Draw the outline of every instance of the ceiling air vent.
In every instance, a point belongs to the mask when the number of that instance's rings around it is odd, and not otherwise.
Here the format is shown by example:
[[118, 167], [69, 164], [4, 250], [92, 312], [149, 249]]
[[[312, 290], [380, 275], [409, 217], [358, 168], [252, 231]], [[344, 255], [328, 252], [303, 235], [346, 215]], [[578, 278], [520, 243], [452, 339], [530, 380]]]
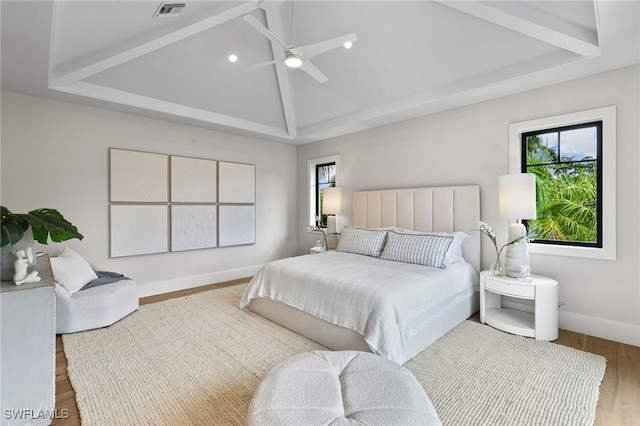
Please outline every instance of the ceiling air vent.
[[182, 10], [186, 5], [186, 3], [161, 3], [154, 15], [154, 17], [174, 17], [179, 15]]

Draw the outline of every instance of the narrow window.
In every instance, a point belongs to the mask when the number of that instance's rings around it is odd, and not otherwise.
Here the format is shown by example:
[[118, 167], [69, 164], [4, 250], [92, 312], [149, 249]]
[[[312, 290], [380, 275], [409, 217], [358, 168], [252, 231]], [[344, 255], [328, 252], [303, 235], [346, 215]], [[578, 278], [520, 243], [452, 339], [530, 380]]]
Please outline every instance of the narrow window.
[[315, 214], [321, 221], [317, 221], [316, 225], [322, 227], [326, 227], [327, 215], [322, 213], [322, 197], [323, 189], [327, 187], [334, 187], [336, 184], [336, 162], [331, 162], [329, 163], [317, 164], [315, 169], [316, 173], [315, 198]]
[[535, 243], [599, 248], [603, 248], [602, 193], [603, 189], [602, 180], [602, 150], [602, 121], [594, 121], [575, 125], [536, 130], [521, 134], [521, 168], [523, 172], [536, 174], [536, 197], [537, 219], [527, 221], [527, 228], [535, 233]]

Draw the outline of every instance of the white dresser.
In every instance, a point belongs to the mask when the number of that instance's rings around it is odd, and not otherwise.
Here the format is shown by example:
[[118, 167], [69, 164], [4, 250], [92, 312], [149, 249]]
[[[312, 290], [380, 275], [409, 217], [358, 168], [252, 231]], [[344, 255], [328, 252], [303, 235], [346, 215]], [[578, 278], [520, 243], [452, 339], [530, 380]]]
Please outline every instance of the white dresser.
[[1, 362], [0, 425], [41, 425], [50, 424], [55, 412], [55, 290], [48, 256], [38, 258], [36, 266], [42, 281], [17, 286], [11, 281], [2, 281], [0, 289]]

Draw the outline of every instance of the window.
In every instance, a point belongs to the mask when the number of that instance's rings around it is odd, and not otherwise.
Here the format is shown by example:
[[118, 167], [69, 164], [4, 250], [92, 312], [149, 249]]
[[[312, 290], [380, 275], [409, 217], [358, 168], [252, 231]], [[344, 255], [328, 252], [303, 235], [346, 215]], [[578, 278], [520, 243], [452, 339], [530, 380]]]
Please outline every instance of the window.
[[517, 123], [510, 124], [509, 173], [529, 172], [536, 175], [537, 189], [537, 220], [527, 222], [527, 227], [536, 232], [537, 238], [529, 246], [528, 252], [614, 260], [616, 256], [616, 225], [615, 221], [616, 197], [615, 168], [616, 146], [616, 110], [614, 106]]
[[322, 207], [323, 189], [329, 187], [335, 187], [336, 173], [336, 162], [329, 162], [331, 163], [318, 164], [315, 166], [316, 172], [316, 179], [315, 216], [321, 219], [316, 225], [322, 227], [326, 227], [327, 221], [327, 215], [322, 213]]
[[602, 121], [581, 124], [521, 133], [522, 172], [536, 174], [536, 199], [537, 219], [527, 221], [527, 228], [534, 233], [536, 243], [583, 246], [602, 248], [602, 179]]
[[[339, 156], [330, 156], [311, 160], [308, 160], [308, 196], [309, 206], [308, 225], [326, 227], [326, 215], [323, 215], [321, 210], [322, 206], [322, 189], [327, 187], [338, 186], [338, 182]], [[316, 216], [321, 218], [320, 222], [316, 222]]]

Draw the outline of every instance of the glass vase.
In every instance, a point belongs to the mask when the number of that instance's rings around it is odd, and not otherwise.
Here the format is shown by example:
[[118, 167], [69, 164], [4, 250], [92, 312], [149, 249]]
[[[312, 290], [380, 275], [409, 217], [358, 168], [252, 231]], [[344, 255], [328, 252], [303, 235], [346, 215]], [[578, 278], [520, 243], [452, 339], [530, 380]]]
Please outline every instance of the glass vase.
[[504, 276], [504, 271], [502, 263], [499, 257], [498, 257], [494, 263], [493, 263], [491, 268], [493, 276]]

